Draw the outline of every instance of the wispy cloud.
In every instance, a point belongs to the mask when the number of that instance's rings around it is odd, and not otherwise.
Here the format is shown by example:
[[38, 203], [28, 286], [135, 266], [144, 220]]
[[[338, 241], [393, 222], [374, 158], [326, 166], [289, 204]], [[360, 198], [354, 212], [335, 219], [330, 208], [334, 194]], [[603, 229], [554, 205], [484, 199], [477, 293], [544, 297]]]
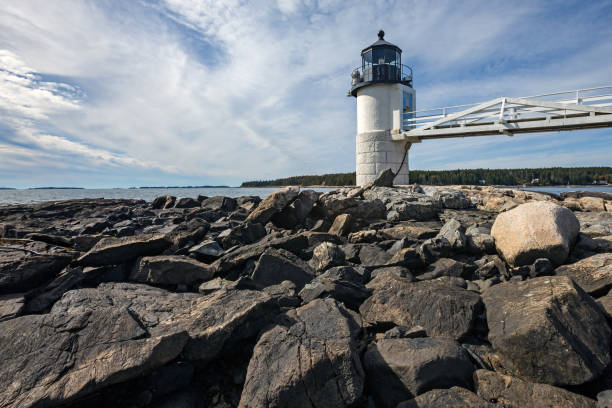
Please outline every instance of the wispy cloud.
[[[58, 162], [57, 177], [69, 177], [71, 167], [77, 174], [86, 162], [88, 185], [237, 183], [246, 179], [354, 170], [355, 100], [345, 97], [351, 68], [359, 63], [359, 50], [375, 40], [376, 30], [384, 28], [388, 39], [404, 49], [404, 62], [414, 66], [419, 108], [484, 100], [503, 95], [521, 95], [596, 85], [612, 78], [612, 29], [604, 15], [612, 16], [612, 6], [603, 3], [555, 2], [553, 14], [549, 4], [534, 2], [495, 3], [480, 1], [457, 2], [391, 1], [353, 2], [304, 0], [254, 1], [149, 0], [136, 2], [56, 1], [5, 1], [0, 12], [0, 149], [0, 184], [16, 184], [7, 174], [8, 163], [34, 172], [44, 166], [51, 178], [54, 159]], [[542, 135], [540, 139], [527, 137], [470, 139], [427, 143], [412, 148], [411, 166], [437, 168], [474, 165], [519, 167], [538, 160], [543, 166], [569, 162], [561, 155], [577, 150], [577, 138], [568, 138], [556, 155], [528, 156], [539, 140], [555, 140]], [[612, 142], [604, 142], [599, 150], [612, 156]], [[605, 155], [596, 159], [606, 164]], [[583, 165], [592, 161], [582, 157]]]

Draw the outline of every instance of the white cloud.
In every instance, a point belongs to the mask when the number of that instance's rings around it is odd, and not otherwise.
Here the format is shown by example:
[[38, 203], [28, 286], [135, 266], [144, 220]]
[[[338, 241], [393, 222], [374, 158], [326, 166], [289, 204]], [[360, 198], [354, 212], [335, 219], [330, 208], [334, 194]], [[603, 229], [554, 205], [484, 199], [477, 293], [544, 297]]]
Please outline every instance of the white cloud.
[[[424, 107], [476, 101], [507, 94], [520, 95], [589, 85], [609, 78], [611, 41], [594, 42], [587, 38], [591, 29], [602, 33], [602, 26], [590, 27], [590, 14], [575, 13], [570, 24], [552, 17], [538, 24], [544, 4], [510, 4], [483, 2], [347, 2], [314, 0], [266, 2], [179, 0], [148, 2], [107, 2], [57, 0], [53, 2], [21, 0], [4, 2], [0, 15], [0, 49], [8, 50], [1, 54], [0, 115], [30, 119], [26, 126], [35, 135], [28, 141], [39, 151], [69, 152], [104, 166], [147, 169], [177, 173], [177, 185], [181, 176], [201, 179], [203, 184], [210, 178], [235, 183], [241, 180], [354, 169], [355, 100], [345, 97], [351, 68], [359, 63], [359, 50], [375, 40], [376, 30], [385, 28], [388, 39], [404, 48], [404, 63], [414, 64], [418, 107]], [[453, 142], [415, 147], [420, 162], [435, 166], [454, 161]], [[470, 140], [465, 142], [484, 153], [496, 142]]]

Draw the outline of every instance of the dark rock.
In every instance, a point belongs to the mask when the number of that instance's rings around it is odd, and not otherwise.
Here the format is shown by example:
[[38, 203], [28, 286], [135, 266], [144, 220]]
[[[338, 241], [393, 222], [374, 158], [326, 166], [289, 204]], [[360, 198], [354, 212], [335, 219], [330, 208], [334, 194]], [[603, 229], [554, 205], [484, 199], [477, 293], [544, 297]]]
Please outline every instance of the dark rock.
[[393, 265], [402, 266], [413, 269], [418, 269], [424, 266], [423, 261], [419, 252], [413, 248], [405, 248], [396, 252], [391, 258], [388, 262], [388, 264]]
[[410, 282], [414, 280], [414, 276], [411, 274], [409, 269], [403, 266], [391, 266], [387, 267], [383, 267], [372, 270], [370, 274], [372, 279], [374, 279], [380, 276], [386, 275], [387, 276], [395, 276], [403, 278], [407, 278]]
[[[246, 245], [251, 244], [261, 239], [266, 235], [266, 231], [263, 225], [258, 223], [245, 222], [231, 229], [221, 240], [221, 244], [225, 250], [236, 245]], [[221, 235], [217, 238], [220, 239]]]
[[203, 283], [198, 287], [198, 292], [206, 295], [221, 289], [236, 289], [239, 284], [235, 281], [227, 280], [218, 277]]
[[274, 326], [260, 336], [250, 361], [239, 407], [294, 407], [299, 406], [324, 408], [353, 406], [361, 396], [363, 388], [364, 378], [359, 356], [357, 339], [361, 331], [357, 316], [348, 311], [331, 299], [317, 299], [299, 308], [290, 311]]
[[314, 268], [319, 271], [322, 271], [332, 267], [341, 265], [345, 262], [344, 253], [337, 245], [329, 242], [323, 242], [314, 248], [312, 260], [311, 261]]
[[553, 407], [576, 408], [596, 408], [596, 402], [591, 399], [551, 385], [526, 382], [514, 377], [503, 375], [492, 371], [484, 370], [476, 370], [473, 375], [475, 391], [479, 396], [488, 401], [494, 401], [514, 407], [528, 408]]
[[224, 249], [216, 241], [212, 240], [207, 240], [190, 248], [188, 253], [199, 255], [203, 257], [212, 258], [218, 258], [225, 253]]
[[376, 230], [363, 230], [348, 234], [348, 241], [355, 244], [358, 243], [374, 243], [380, 240]]
[[364, 275], [356, 271], [353, 267], [344, 266], [330, 269], [318, 276], [304, 287], [299, 294], [303, 301], [307, 303], [317, 298], [324, 298], [331, 297], [342, 303], [350, 309], [357, 310], [363, 301], [370, 296], [370, 290], [366, 289], [363, 283]]
[[0, 323], [0, 348], [3, 354], [3, 362], [0, 366], [0, 383], [4, 385], [0, 398], [0, 405], [9, 408], [41, 406], [50, 407], [61, 405], [107, 386], [140, 376], [174, 359], [182, 350], [187, 340], [186, 332], [162, 333], [150, 336], [137, 319], [125, 308], [106, 308], [81, 312], [23, 316]]
[[332, 225], [329, 230], [329, 234], [340, 235], [338, 236], [346, 235], [350, 232], [352, 225], [352, 216], [349, 214], [341, 214], [336, 217]]
[[352, 244], [346, 244], [344, 245], [340, 245], [340, 248], [343, 252], [345, 256], [345, 260], [349, 262], [356, 263], [360, 262], [359, 257], [359, 252], [361, 248], [361, 246], [360, 245]]
[[401, 224], [393, 227], [387, 228], [382, 229], [377, 232], [380, 238], [385, 239], [393, 239], [397, 240], [405, 238], [418, 239], [423, 239], [432, 238], [437, 235], [438, 231], [435, 229], [423, 226], [407, 225]]
[[437, 236], [445, 238], [450, 244], [452, 249], [458, 251], [464, 250], [467, 246], [467, 239], [465, 235], [464, 230], [460, 222], [455, 219], [451, 219], [446, 222]]
[[[215, 196], [213, 197], [207, 198], [201, 201], [201, 207], [214, 211], [228, 212], [232, 212], [237, 208], [239, 204], [237, 200], [229, 197], [219, 196]], [[247, 202], [253, 202], [256, 201], [252, 198], [244, 197], [240, 197], [240, 205], [244, 204]]]
[[421, 275], [417, 276], [417, 280], [429, 280], [438, 278], [443, 276], [456, 277], [461, 277], [463, 274], [465, 265], [461, 262], [448, 258], [441, 258], [429, 266], [427, 272]]
[[385, 266], [394, 257], [388, 253], [382, 248], [374, 244], [362, 246], [359, 252], [360, 263], [364, 266], [370, 267]]
[[243, 246], [236, 249], [224, 255], [212, 264], [219, 273], [224, 273], [236, 268], [242, 267], [248, 261], [260, 257], [263, 252], [268, 248], [278, 248], [285, 249], [295, 254], [299, 254], [303, 250], [309, 246], [308, 237], [304, 234], [297, 234], [284, 237], [275, 237], [269, 236], [254, 244]]
[[182, 223], [178, 225], [168, 233], [166, 235], [166, 239], [170, 241], [177, 248], [181, 248], [187, 245], [193, 244], [200, 241], [205, 235], [209, 229], [210, 225], [207, 221], [197, 218]]
[[403, 279], [377, 276], [377, 287], [373, 288], [372, 281], [366, 286], [375, 289], [372, 296], [361, 305], [360, 310], [365, 326], [383, 326], [391, 324], [398, 326], [412, 327], [418, 325], [423, 326], [429, 335], [436, 337], [448, 337], [460, 339], [479, 330], [479, 320], [483, 308], [479, 295], [438, 280], [417, 282], [412, 283], [407, 279]]
[[597, 298], [597, 302], [601, 307], [604, 313], [604, 314], [609, 321], [612, 321], [612, 289], [607, 295]]
[[131, 260], [140, 256], [155, 255], [160, 253], [170, 245], [170, 241], [162, 234], [144, 234], [131, 237], [113, 238], [104, 238], [97, 243], [91, 250], [78, 259], [79, 265], [96, 266], [116, 264]]
[[403, 326], [397, 326], [385, 332], [383, 337], [384, 339], [405, 338], [418, 338], [427, 337], [427, 334], [424, 328], [420, 326], [416, 326], [412, 328], [408, 328]]
[[74, 242], [74, 249], [81, 252], [86, 252], [90, 250], [99, 241], [105, 237], [101, 235], [80, 235], [73, 238]]
[[394, 407], [401, 402], [433, 389], [459, 385], [467, 388], [471, 387], [474, 368], [466, 351], [457, 343], [451, 339], [435, 338], [418, 338], [414, 339], [400, 338], [398, 339], [381, 339], [369, 346], [364, 356], [364, 365], [367, 381], [367, 388], [374, 397], [378, 406], [385, 407]]
[[31, 313], [40, 313], [47, 309], [60, 298], [64, 293], [80, 284], [84, 280], [83, 267], [78, 267], [72, 268], [68, 266], [53, 280], [43, 288], [34, 292], [33, 294], [29, 294], [25, 309], [26, 312]]
[[477, 268], [473, 275], [477, 278], [485, 280], [492, 277], [509, 276], [507, 269], [503, 261], [496, 255], [490, 255], [482, 258], [476, 262]]
[[128, 275], [128, 271], [125, 264], [120, 264], [118, 265], [109, 265], [83, 268], [83, 276], [82, 285], [85, 287], [94, 287], [103, 282], [121, 282], [127, 280]]
[[74, 240], [62, 236], [49, 234], [37, 233], [29, 233], [24, 236], [24, 238], [42, 242], [52, 245], [71, 248], [74, 244]]
[[575, 263], [558, 267], [555, 271], [555, 275], [564, 276], [568, 276], [585, 291], [591, 295], [596, 297], [606, 293], [612, 288], [612, 253], [601, 253], [581, 260]]
[[162, 285], [191, 284], [211, 279], [214, 274], [214, 270], [208, 265], [188, 257], [177, 255], [162, 255], [158, 256], [141, 257], [137, 260], [130, 275], [130, 280], [138, 282], [148, 283]]
[[392, 187], [396, 175], [389, 167], [388, 169], [382, 170], [378, 173], [376, 177], [372, 183], [372, 186], [381, 187]]
[[245, 339], [255, 337], [261, 328], [276, 317], [278, 308], [273, 299], [265, 293], [252, 290], [220, 290], [206, 296], [195, 293], [174, 293], [142, 284], [118, 283], [103, 283], [94, 289], [82, 289], [69, 291], [53, 306], [51, 313], [64, 315], [107, 308], [119, 309], [129, 307], [130, 313], [148, 332], [152, 337], [186, 331], [189, 335], [189, 339], [181, 355], [188, 360], [198, 360], [204, 363], [211, 361], [226, 347], [230, 347]]
[[520, 282], [510, 282], [498, 284], [484, 291], [483, 300], [485, 304], [489, 330], [488, 339], [503, 359], [503, 365], [512, 374], [527, 380], [556, 385], [579, 385], [596, 378], [610, 362], [610, 330], [601, 311], [593, 299], [567, 277], [556, 276], [535, 278]]
[[331, 219], [343, 213], [350, 214], [356, 219], [381, 219], [385, 218], [387, 209], [382, 201], [378, 199], [364, 200], [354, 197], [350, 197], [345, 194], [338, 192], [333, 192], [322, 195], [317, 203], [316, 210], [324, 217]]
[[201, 206], [200, 202], [195, 199], [187, 197], [183, 198], [181, 198], [176, 201], [175, 208], [196, 208]]
[[46, 244], [36, 245], [36, 243], [29, 241], [22, 241], [20, 243], [9, 241], [7, 245], [0, 246], [0, 294], [19, 292], [26, 291], [54, 278], [56, 274], [71, 262], [73, 255], [59, 248], [47, 247]]
[[533, 265], [533, 272], [530, 277], [544, 276], [553, 274], [554, 268], [553, 264], [546, 258], [539, 258], [534, 261]]
[[319, 193], [313, 190], [301, 190], [294, 201], [272, 217], [272, 222], [277, 226], [282, 228], [291, 229], [297, 225], [303, 223], [306, 218], [310, 213], [319, 196]]
[[265, 224], [271, 220], [274, 215], [282, 210], [294, 200], [297, 196], [299, 191], [299, 187], [288, 186], [270, 195], [261, 201], [255, 209], [251, 213], [247, 219], [249, 222]]
[[23, 294], [8, 294], [6, 295], [0, 295], [0, 322], [11, 319], [20, 315], [24, 309], [25, 302], [25, 298]]
[[510, 408], [505, 406], [487, 402], [470, 391], [460, 387], [452, 387], [448, 389], [438, 389], [429, 391], [413, 399], [398, 404], [396, 408], [439, 408], [443, 407], [462, 408]]
[[165, 196], [160, 196], [154, 199], [152, 203], [151, 204], [151, 208], [156, 209], [163, 209], [172, 208], [174, 205], [176, 201], [176, 197], [168, 195], [163, 195]]
[[100, 219], [98, 220], [94, 220], [88, 223], [81, 229], [80, 234], [95, 234], [100, 233], [106, 229], [109, 225], [107, 221], [104, 219]]
[[467, 248], [470, 253], [477, 254], [496, 254], [495, 242], [492, 236], [488, 234], [477, 233], [467, 234]]
[[263, 287], [280, 284], [282, 282], [287, 280], [293, 282], [299, 290], [307, 283], [311, 281], [315, 276], [315, 272], [307, 263], [288, 251], [281, 249], [268, 248], [262, 253], [250, 278], [257, 284]]
[[296, 286], [293, 282], [289, 281], [284, 281], [279, 284], [270, 286], [264, 288], [263, 291], [272, 297], [277, 303], [279, 307], [284, 308], [295, 308], [301, 306], [301, 301], [296, 292]]
[[417, 251], [423, 261], [427, 264], [433, 263], [440, 258], [449, 256], [451, 252], [452, 247], [449, 241], [445, 237], [436, 236], [435, 238], [429, 239], [425, 241], [418, 247]]
[[474, 206], [472, 203], [461, 191], [453, 189], [430, 186], [423, 186], [422, 189], [425, 194], [437, 201], [442, 208], [455, 209], [466, 209]]

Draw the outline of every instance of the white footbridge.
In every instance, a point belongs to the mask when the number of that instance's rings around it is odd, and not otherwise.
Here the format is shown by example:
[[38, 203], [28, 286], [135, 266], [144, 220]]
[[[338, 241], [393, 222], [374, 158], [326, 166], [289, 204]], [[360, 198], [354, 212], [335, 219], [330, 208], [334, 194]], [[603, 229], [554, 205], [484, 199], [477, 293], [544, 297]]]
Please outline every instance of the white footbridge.
[[401, 124], [399, 129], [392, 129], [391, 134], [393, 141], [404, 141], [417, 144], [423, 140], [479, 136], [502, 135], [512, 136], [521, 133], [547, 132], [612, 127], [612, 85], [600, 87], [522, 97], [502, 97], [483, 103], [453, 106], [409, 112], [394, 111], [393, 123]]

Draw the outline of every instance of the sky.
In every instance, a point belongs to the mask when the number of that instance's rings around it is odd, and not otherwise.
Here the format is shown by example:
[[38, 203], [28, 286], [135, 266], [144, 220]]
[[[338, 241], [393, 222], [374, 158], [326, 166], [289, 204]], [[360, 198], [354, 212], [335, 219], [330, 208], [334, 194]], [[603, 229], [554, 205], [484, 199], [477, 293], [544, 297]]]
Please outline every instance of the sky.
[[[413, 67], [418, 109], [485, 101], [502, 96], [523, 96], [612, 84], [612, 1], [563, 0], [499, 1], [388, 1], [284, 0], [273, 1], [211, 0], [3, 0], [0, 9], [0, 187], [76, 186], [94, 188], [181, 185], [238, 185], [243, 181], [355, 170], [356, 98], [346, 97], [352, 69], [360, 64], [360, 50], [377, 40], [376, 33], [383, 28], [388, 40], [403, 49], [402, 62]], [[428, 141], [411, 147], [410, 169], [500, 168], [612, 165], [612, 129]]]

